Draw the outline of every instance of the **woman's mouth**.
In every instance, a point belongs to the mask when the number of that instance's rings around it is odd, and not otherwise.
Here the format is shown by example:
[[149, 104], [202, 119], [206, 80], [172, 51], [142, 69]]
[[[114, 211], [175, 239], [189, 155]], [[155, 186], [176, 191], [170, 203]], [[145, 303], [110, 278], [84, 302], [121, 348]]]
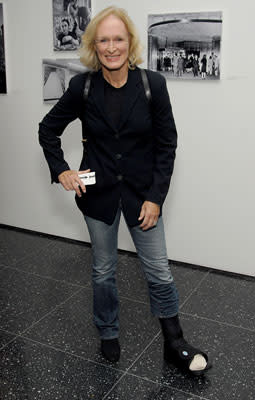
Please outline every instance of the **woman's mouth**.
[[112, 56], [106, 56], [107, 60], [110, 61], [114, 61], [118, 60], [120, 56], [119, 55], [116, 55]]

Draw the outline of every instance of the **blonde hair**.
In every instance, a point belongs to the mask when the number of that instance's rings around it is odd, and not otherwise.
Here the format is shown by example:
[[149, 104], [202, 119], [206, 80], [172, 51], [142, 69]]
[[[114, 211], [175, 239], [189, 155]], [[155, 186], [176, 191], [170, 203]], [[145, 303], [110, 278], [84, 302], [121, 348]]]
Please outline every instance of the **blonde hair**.
[[98, 58], [95, 50], [95, 46], [94, 42], [98, 25], [102, 22], [103, 19], [111, 15], [118, 17], [124, 23], [129, 34], [129, 48], [128, 65], [130, 69], [134, 69], [137, 65], [142, 63], [143, 61], [141, 57], [142, 50], [142, 46], [139, 38], [134, 24], [124, 9], [113, 6], [111, 6], [104, 9], [100, 12], [91, 20], [82, 36], [82, 45], [80, 49], [79, 48], [80, 60], [81, 62], [90, 69], [97, 71], [101, 68], [101, 65]]

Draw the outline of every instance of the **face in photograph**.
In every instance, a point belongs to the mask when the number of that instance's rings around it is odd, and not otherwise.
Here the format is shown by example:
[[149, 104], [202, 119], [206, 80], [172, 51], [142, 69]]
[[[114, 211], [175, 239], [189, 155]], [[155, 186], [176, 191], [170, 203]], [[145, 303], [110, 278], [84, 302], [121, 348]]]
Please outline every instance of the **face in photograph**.
[[128, 32], [125, 25], [122, 20], [117, 17], [113, 15], [107, 17], [98, 25], [96, 33], [95, 42], [95, 49], [100, 62], [102, 67], [112, 71], [117, 70], [128, 67], [129, 45], [129, 37]]
[[64, 35], [68, 35], [69, 33], [69, 23], [68, 25], [67, 21], [63, 21], [61, 25], [61, 28]]

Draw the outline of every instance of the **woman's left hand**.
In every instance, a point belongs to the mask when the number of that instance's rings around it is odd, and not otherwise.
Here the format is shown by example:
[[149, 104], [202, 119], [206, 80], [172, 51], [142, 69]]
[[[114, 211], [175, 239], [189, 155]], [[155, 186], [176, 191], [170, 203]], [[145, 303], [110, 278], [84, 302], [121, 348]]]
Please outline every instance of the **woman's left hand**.
[[143, 221], [140, 226], [141, 229], [145, 231], [146, 230], [155, 226], [157, 223], [160, 212], [160, 206], [157, 204], [149, 201], [145, 201], [142, 206], [140, 214], [138, 221], [143, 220]]

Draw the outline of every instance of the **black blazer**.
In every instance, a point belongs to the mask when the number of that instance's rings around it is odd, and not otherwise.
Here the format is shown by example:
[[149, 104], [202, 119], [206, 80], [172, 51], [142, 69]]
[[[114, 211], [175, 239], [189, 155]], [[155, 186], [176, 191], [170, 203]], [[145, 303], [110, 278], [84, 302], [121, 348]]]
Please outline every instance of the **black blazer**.
[[96, 185], [87, 186], [87, 192], [80, 198], [76, 197], [77, 205], [84, 214], [96, 219], [101, 220], [108, 224], [112, 224], [121, 198], [123, 212], [129, 226], [134, 226], [140, 223], [138, 219], [142, 204], [146, 199], [162, 206], [167, 194], [173, 169], [177, 142], [177, 134], [165, 80], [163, 76], [155, 72], [147, 70], [152, 96], [151, 105], [147, 100], [139, 68], [129, 71], [124, 103], [119, 126], [115, 129], [105, 110], [104, 103], [104, 79], [101, 70], [93, 74], [88, 98], [85, 105], [83, 98], [83, 91], [87, 73], [79, 74], [73, 77], [70, 81], [69, 87], [59, 101], [44, 118], [39, 125], [39, 140], [42, 147], [51, 172], [52, 182], [58, 182], [58, 174], [70, 168], [64, 159], [59, 138], [68, 124], [76, 118], [81, 119], [83, 137], [87, 138], [80, 167], [80, 170], [90, 169], [96, 172]]

